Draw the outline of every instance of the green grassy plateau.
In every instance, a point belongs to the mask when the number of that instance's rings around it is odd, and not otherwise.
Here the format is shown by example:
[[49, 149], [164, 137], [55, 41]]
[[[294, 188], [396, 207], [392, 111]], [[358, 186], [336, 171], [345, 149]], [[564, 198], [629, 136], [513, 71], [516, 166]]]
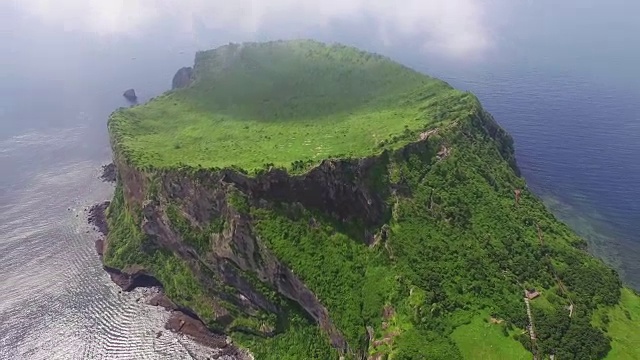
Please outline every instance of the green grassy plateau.
[[331, 46], [309, 41], [294, 41], [259, 44], [229, 45], [215, 50], [197, 53], [195, 72], [197, 80], [191, 87], [167, 93], [141, 106], [116, 112], [111, 118], [110, 127], [118, 139], [118, 144], [131, 162], [139, 167], [148, 166], [170, 168], [182, 164], [208, 168], [237, 166], [247, 170], [254, 170], [268, 164], [290, 168], [294, 162], [312, 163], [333, 157], [363, 157], [379, 151], [384, 147], [399, 147], [408, 142], [404, 135], [462, 115], [475, 100], [472, 96], [455, 90], [443, 82], [423, 75], [380, 56], [337, 45]]
[[[568, 360], [640, 358], [640, 298], [622, 285], [616, 272], [586, 252], [586, 243], [550, 213], [517, 173], [512, 140], [472, 96], [382, 57], [343, 46], [306, 41], [291, 41], [227, 46], [196, 54], [195, 81], [187, 88], [171, 91], [143, 105], [116, 111], [108, 122], [115, 159], [121, 175], [108, 214], [110, 230], [104, 262], [114, 267], [142, 266], [164, 283], [166, 293], [177, 303], [195, 310], [209, 327], [231, 334], [236, 343], [251, 350], [256, 359], [432, 359], [525, 359], [530, 358]], [[282, 311], [246, 313], [232, 303], [238, 290], [217, 280], [214, 265], [207, 270], [207, 262], [241, 253], [232, 242], [228, 252], [219, 245], [241, 218], [250, 223], [250, 235], [290, 270], [314, 293], [349, 346], [343, 352], [331, 347], [327, 334], [295, 304], [245, 268], [238, 275]], [[344, 220], [322, 202], [306, 202], [307, 193], [268, 195], [242, 186], [232, 178], [216, 177], [222, 173], [245, 172], [257, 182], [269, 180], [279, 167], [305, 181], [315, 166], [329, 158], [335, 159], [316, 178], [334, 180], [331, 166], [351, 165], [338, 174], [346, 189], [339, 194], [351, 197], [351, 189], [364, 188], [380, 197], [379, 221]], [[536, 337], [533, 342], [526, 329], [530, 322], [522, 291], [533, 288], [542, 294], [530, 302]], [[143, 230], [147, 216], [167, 227], [149, 235]], [[230, 323], [221, 323], [215, 313], [226, 311]], [[172, 242], [189, 250], [171, 251], [165, 244]], [[356, 159], [375, 156], [366, 169]], [[362, 201], [366, 214], [376, 203]], [[260, 336], [263, 329], [272, 329], [274, 336]], [[196, 253], [197, 262], [185, 256]], [[179, 235], [171, 238], [164, 229]]]
[[606, 359], [616, 360], [621, 359], [627, 360], [640, 359], [640, 332], [638, 328], [640, 323], [640, 297], [630, 289], [623, 290], [620, 304], [611, 309], [604, 308], [599, 310], [594, 317], [594, 324], [604, 329], [613, 338], [612, 349]]

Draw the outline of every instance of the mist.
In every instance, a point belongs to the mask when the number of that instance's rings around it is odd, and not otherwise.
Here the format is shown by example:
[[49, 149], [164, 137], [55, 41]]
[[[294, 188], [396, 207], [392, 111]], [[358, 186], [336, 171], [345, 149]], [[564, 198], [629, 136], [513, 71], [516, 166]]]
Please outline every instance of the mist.
[[0, 0], [0, 41], [3, 50], [0, 54], [0, 138], [40, 124], [73, 122], [78, 111], [119, 105], [119, 93], [133, 86], [144, 100], [168, 89], [170, 78], [178, 67], [192, 65], [195, 51], [213, 48], [231, 42], [258, 41], [299, 38], [310, 38], [327, 42], [338, 42], [386, 55], [418, 70], [452, 81], [452, 85], [468, 90], [475, 90], [459, 78], [469, 78], [479, 73], [503, 73], [514, 67], [560, 73], [577, 72], [582, 76], [596, 77], [598, 81], [634, 88], [640, 77], [634, 66], [640, 61], [640, 50], [628, 45], [630, 35], [640, 30], [633, 14], [640, 10], [640, 5], [618, 0], [602, 3], [595, 0], [558, 3], [550, 0], [524, 1], [490, 0], [377, 0], [318, 1], [302, 0], [240, 0], [232, 2], [197, 0], [130, 0], [126, 1], [76, 0]]
[[404, 38], [411, 37], [418, 40], [420, 47], [449, 56], [478, 56], [493, 45], [491, 22], [488, 16], [500, 10], [496, 1], [468, 0], [408, 0], [401, 2], [393, 0], [330, 0], [326, 1], [298, 0], [257, 0], [222, 1], [192, 0], [178, 1], [154, 0], [107, 1], [95, 0], [23, 0], [13, 3], [17, 12], [36, 21], [68, 31], [79, 31], [91, 33], [104, 37], [142, 37], [157, 31], [158, 27], [171, 28], [174, 33], [202, 42], [202, 30], [219, 30], [233, 34], [234, 40], [251, 40], [259, 38], [262, 33], [281, 38], [300, 37], [325, 30], [338, 23], [346, 23], [366, 28], [369, 36], [379, 42], [390, 45]]

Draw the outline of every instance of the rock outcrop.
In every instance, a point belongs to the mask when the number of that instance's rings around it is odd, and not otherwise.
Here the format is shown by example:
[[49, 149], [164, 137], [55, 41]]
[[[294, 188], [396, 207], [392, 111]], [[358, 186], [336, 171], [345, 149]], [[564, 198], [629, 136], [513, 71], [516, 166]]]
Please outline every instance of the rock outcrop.
[[123, 94], [123, 95], [128, 101], [133, 103], [137, 102], [137, 97], [136, 93], [134, 89], [127, 89]]
[[104, 182], [108, 182], [115, 183], [117, 179], [117, 171], [116, 167], [114, 163], [108, 163], [110, 164], [103, 165], [102, 168], [102, 173], [100, 177]]
[[[269, 284], [279, 293], [300, 305], [320, 326], [328, 335], [333, 345], [344, 352], [348, 351], [346, 341], [340, 332], [330, 319], [328, 311], [320, 302], [313, 292], [286, 266], [277, 259], [254, 234], [249, 217], [230, 206], [228, 197], [231, 192], [239, 191], [231, 177], [248, 186], [252, 186], [239, 173], [227, 178], [230, 174], [202, 172], [194, 178], [186, 174], [170, 172], [162, 176], [162, 187], [155, 201], [142, 201], [143, 224], [142, 231], [158, 246], [170, 250], [188, 262], [193, 272], [203, 277], [205, 271], [216, 275], [226, 286], [235, 289], [236, 295], [230, 293], [222, 294], [219, 289], [210, 288], [210, 292], [219, 292], [226, 302], [231, 302], [248, 315], [259, 310], [277, 314], [282, 311], [271, 302], [247, 280], [244, 274], [248, 273], [255, 274], [260, 280]], [[170, 222], [163, 204], [179, 202], [186, 218], [191, 219], [193, 227], [200, 228], [206, 227], [210, 218], [222, 218], [227, 225], [223, 232], [214, 237], [211, 252], [207, 254], [200, 254], [184, 242], [180, 233], [176, 231]], [[125, 193], [134, 194], [138, 187], [145, 188], [145, 185], [131, 184], [130, 191], [125, 185]], [[220, 317], [228, 317], [228, 313], [223, 313]], [[269, 335], [271, 331], [266, 331], [263, 335]], [[253, 184], [257, 190], [260, 185]], [[331, 196], [340, 192], [333, 192]]]
[[234, 355], [237, 353], [237, 349], [233, 348], [227, 340], [227, 337], [223, 335], [212, 334], [201, 321], [179, 310], [174, 310], [169, 319], [165, 325], [165, 329], [180, 333], [187, 335], [202, 344], [213, 348], [226, 349], [225, 355]]
[[176, 89], [185, 88], [191, 85], [194, 79], [193, 74], [193, 67], [183, 67], [177, 71], [173, 78], [172, 83], [172, 89]]
[[87, 222], [95, 227], [97, 231], [98, 231], [105, 236], [108, 234], [108, 226], [105, 212], [110, 205], [110, 201], [105, 201], [94, 205], [90, 207], [88, 213]]
[[162, 287], [162, 284], [154, 277], [146, 273], [144, 269], [134, 267], [123, 271], [106, 266], [104, 266], [105, 271], [110, 275], [112, 281], [118, 285], [123, 291], [131, 291], [137, 288], [154, 287]]

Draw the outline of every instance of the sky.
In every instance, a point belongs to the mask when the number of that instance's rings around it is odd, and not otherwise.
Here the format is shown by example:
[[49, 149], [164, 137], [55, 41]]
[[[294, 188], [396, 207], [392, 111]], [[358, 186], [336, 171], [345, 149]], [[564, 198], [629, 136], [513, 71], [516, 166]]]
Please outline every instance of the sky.
[[[230, 42], [299, 38], [313, 38], [323, 41], [337, 41], [382, 53], [400, 61], [419, 56], [473, 66], [478, 64], [509, 61], [525, 66], [552, 67], [566, 71], [576, 70], [602, 77], [615, 77], [625, 82], [640, 60], [640, 52], [632, 41], [640, 28], [637, 21], [640, 3], [626, 0], [462, 0], [136, 0], [0, 0], [0, 39], [5, 54], [0, 54], [0, 70], [15, 59], [36, 59], [45, 48], [50, 60], [61, 62], [70, 59], [68, 53], [82, 48], [108, 52], [124, 43], [144, 43], [147, 49], [154, 41], [165, 46], [183, 44], [186, 52], [211, 48]], [[633, 84], [640, 75], [634, 75], [628, 82]], [[15, 56], [11, 51], [19, 51], [21, 56]]]
[[[9, 126], [16, 129], [34, 121], [28, 119], [7, 123], [6, 119], [28, 113], [24, 109], [38, 109], [44, 118], [55, 108], [70, 107], [69, 98], [85, 104], [88, 86], [104, 90], [105, 97], [122, 87], [139, 89], [143, 98], [166, 89], [167, 83], [177, 68], [192, 65], [195, 51], [210, 49], [232, 42], [309, 38], [327, 42], [339, 42], [382, 54], [420, 71], [446, 79], [457, 78], [467, 79], [480, 72], [493, 80], [492, 74], [537, 71], [548, 74], [578, 73], [601, 82], [637, 91], [640, 75], [637, 70], [640, 54], [635, 39], [640, 30], [636, 15], [640, 10], [640, 3], [626, 0], [491, 0], [148, 0], [0, 0], [0, 130]], [[455, 86], [470, 90], [463, 84], [451, 82]]]
[[251, 40], [266, 32], [286, 37], [300, 37], [312, 31], [318, 31], [336, 24], [344, 24], [364, 27], [370, 37], [386, 46], [408, 39], [417, 40], [417, 46], [453, 58], [480, 57], [495, 44], [495, 20], [508, 7], [499, 5], [500, 0], [299, 0], [111, 0], [10, 0], [13, 12], [29, 21], [34, 21], [69, 32], [78, 31], [91, 33], [104, 38], [143, 36], [161, 24], [184, 36], [199, 36], [201, 29], [224, 30], [240, 40]]

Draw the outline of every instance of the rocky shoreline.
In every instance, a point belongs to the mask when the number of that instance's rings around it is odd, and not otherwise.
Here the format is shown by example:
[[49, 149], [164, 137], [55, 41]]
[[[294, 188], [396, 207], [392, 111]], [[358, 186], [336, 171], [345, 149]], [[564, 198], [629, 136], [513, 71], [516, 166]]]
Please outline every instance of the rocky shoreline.
[[[161, 282], [140, 268], [118, 269], [103, 265], [103, 269], [108, 273], [112, 281], [124, 291], [128, 292], [138, 288], [152, 288], [155, 294], [145, 300], [145, 304], [162, 307], [171, 313], [165, 325], [165, 329], [170, 331], [188, 336], [200, 344], [210, 348], [219, 350], [215, 359], [237, 360], [252, 359], [243, 351], [234, 346], [226, 335], [213, 333], [206, 326], [193, 312], [188, 309], [182, 308], [174, 303], [164, 294]], [[93, 226], [95, 230], [99, 233], [99, 237], [95, 242], [96, 251], [102, 261], [105, 249], [105, 240], [109, 231], [106, 216], [106, 211], [110, 203], [109, 200], [92, 205], [87, 211], [87, 223]], [[111, 164], [103, 166], [103, 174], [101, 178], [105, 181], [111, 182], [111, 176], [115, 177], [115, 167], [111, 168]]]
[[102, 166], [102, 173], [100, 177], [100, 179], [104, 181], [105, 182], [115, 183], [117, 179], [117, 169], [114, 163], [110, 163]]
[[108, 228], [106, 218], [106, 211], [111, 201], [106, 201], [94, 205], [89, 208], [87, 216], [87, 220], [88, 224], [93, 225], [98, 232], [101, 236], [95, 241], [95, 247], [96, 251], [102, 260], [104, 249], [104, 239], [108, 232]]

